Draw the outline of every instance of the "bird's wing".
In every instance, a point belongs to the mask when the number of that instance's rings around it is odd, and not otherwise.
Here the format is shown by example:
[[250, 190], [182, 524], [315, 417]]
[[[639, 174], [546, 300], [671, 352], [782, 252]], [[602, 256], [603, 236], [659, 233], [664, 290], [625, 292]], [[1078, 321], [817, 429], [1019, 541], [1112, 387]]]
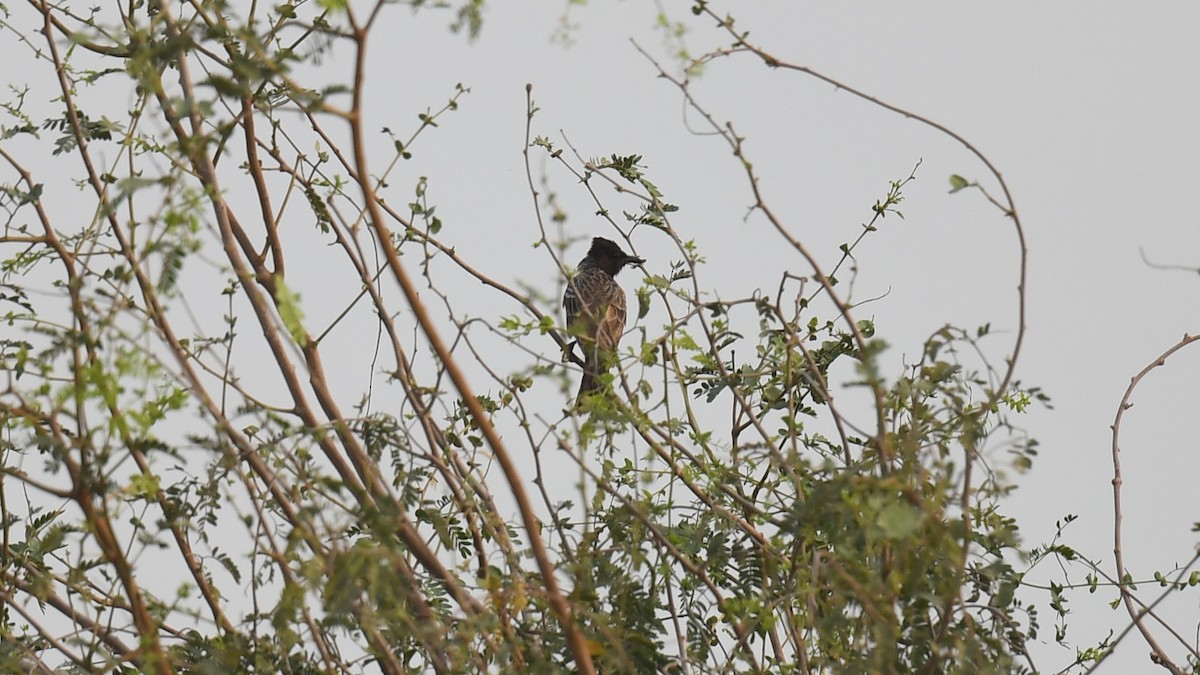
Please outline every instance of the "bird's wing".
[[624, 291], [614, 283], [607, 302], [598, 324], [596, 334], [596, 343], [602, 350], [615, 350], [624, 331], [627, 311], [627, 303]]
[[569, 329], [574, 324], [581, 311], [581, 306], [575, 285], [575, 280], [568, 280], [567, 288], [564, 293], [562, 302], [566, 315], [566, 324]]

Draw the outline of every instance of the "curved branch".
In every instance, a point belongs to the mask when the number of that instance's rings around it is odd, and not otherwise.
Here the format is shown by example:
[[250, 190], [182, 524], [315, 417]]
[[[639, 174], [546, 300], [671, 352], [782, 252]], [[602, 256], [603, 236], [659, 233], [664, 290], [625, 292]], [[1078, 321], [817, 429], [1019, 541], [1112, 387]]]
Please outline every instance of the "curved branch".
[[1165, 365], [1167, 358], [1194, 342], [1200, 340], [1200, 334], [1194, 335], [1184, 334], [1183, 338], [1164, 352], [1132, 378], [1121, 400], [1112, 427], [1112, 456], [1114, 475], [1112, 480], [1114, 516], [1114, 559], [1116, 570], [1116, 582], [1127, 612], [1152, 651], [1152, 660], [1170, 671], [1174, 675], [1183, 675], [1184, 669], [1173, 662], [1160, 645], [1144, 622], [1144, 618], [1149, 610], [1140, 610], [1134, 606], [1134, 598], [1130, 588], [1131, 583], [1125, 566], [1123, 544], [1123, 516], [1122, 497], [1123, 477], [1120, 456], [1120, 432], [1125, 412], [1134, 405], [1130, 402], [1134, 389], [1154, 369]]

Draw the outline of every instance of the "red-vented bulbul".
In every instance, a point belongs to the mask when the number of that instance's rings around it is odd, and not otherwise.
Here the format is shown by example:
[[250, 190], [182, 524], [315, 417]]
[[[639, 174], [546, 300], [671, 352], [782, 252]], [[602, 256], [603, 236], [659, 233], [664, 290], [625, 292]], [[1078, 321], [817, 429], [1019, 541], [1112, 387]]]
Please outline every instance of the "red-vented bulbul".
[[568, 282], [563, 299], [568, 329], [584, 352], [584, 370], [577, 396], [577, 404], [585, 396], [596, 392], [600, 388], [596, 377], [607, 371], [615, 357], [616, 349], [624, 331], [627, 309], [626, 294], [614, 278], [624, 266], [645, 263], [643, 259], [625, 253], [619, 245], [607, 239], [595, 237], [588, 253], [579, 264], [575, 275]]

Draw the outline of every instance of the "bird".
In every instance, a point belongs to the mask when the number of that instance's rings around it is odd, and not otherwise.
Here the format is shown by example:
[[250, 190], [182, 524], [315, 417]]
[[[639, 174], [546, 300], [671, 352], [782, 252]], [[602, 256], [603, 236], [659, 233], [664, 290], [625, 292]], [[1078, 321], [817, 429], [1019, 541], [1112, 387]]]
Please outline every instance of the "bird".
[[563, 297], [568, 329], [584, 352], [583, 372], [576, 400], [577, 406], [587, 396], [599, 390], [598, 376], [609, 369], [625, 326], [627, 303], [625, 292], [614, 278], [626, 265], [644, 264], [644, 259], [625, 253], [617, 243], [601, 237], [595, 237], [586, 256], [581, 260], [573, 277], [569, 279]]

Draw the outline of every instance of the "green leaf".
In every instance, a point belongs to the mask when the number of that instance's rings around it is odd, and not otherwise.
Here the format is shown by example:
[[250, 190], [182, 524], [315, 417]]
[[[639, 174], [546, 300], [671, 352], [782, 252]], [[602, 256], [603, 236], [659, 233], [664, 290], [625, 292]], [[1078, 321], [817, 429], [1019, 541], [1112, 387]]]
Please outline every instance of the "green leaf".
[[275, 297], [277, 306], [282, 322], [294, 341], [302, 347], [307, 345], [308, 336], [303, 324], [303, 314], [300, 304], [300, 296], [290, 289], [281, 275], [275, 275], [276, 290]]
[[950, 176], [949, 180], [951, 187], [951, 193], [956, 192], [968, 187], [970, 184], [966, 179], [959, 175], [954, 174]]
[[876, 518], [876, 523], [880, 528], [886, 538], [896, 540], [911, 536], [919, 527], [922, 514], [921, 510], [910, 503], [897, 501], [884, 506], [879, 512]]
[[23, 205], [36, 202], [40, 199], [43, 192], [43, 184], [39, 183], [33, 186], [28, 193], [18, 193], [19, 197], [19, 204]]
[[645, 318], [649, 311], [650, 307], [650, 292], [648, 288], [642, 287], [637, 290], [638, 310], [637, 316], [639, 320]]
[[160, 482], [157, 476], [148, 472], [131, 475], [130, 482], [130, 486], [134, 493], [140, 496], [151, 496], [158, 492], [161, 488]]

